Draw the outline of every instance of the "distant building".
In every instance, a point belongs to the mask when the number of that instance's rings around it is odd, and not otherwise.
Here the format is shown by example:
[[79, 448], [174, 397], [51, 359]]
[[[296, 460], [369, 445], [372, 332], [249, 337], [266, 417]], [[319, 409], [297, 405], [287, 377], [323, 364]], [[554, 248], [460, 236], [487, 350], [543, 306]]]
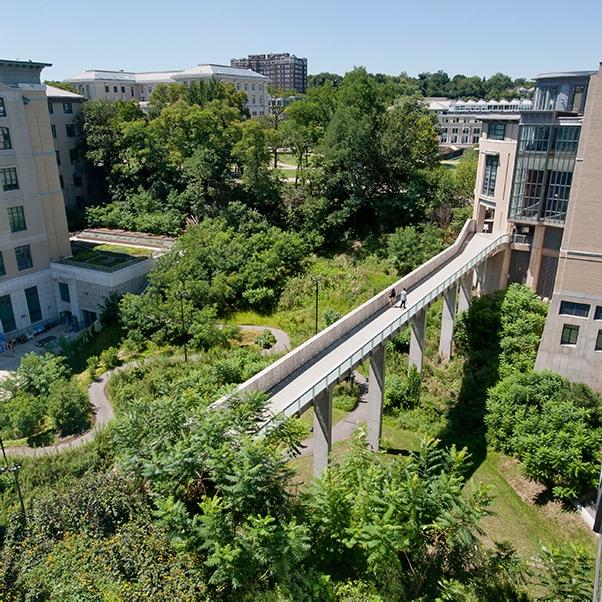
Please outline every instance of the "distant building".
[[292, 89], [302, 94], [306, 93], [307, 85], [307, 59], [297, 57], [288, 53], [282, 53], [276, 54], [273, 53], [269, 54], [260, 54], [250, 55], [246, 58], [236, 59], [231, 59], [231, 66], [240, 68], [251, 69], [268, 77], [271, 84], [279, 88], [288, 89]]
[[69, 208], [80, 207], [85, 203], [87, 187], [85, 164], [80, 154], [80, 134], [77, 123], [77, 118], [84, 100], [83, 96], [62, 89], [47, 85], [46, 90], [50, 122], [59, 174], [59, 179], [64, 198], [65, 206]]
[[436, 113], [440, 127], [439, 138], [439, 145], [443, 147], [466, 148], [478, 144], [483, 127], [482, 116], [494, 113], [511, 114], [530, 110], [532, 106], [532, 101], [528, 99], [523, 99], [479, 101], [471, 100], [466, 101], [449, 99], [444, 97], [430, 97], [426, 99], [430, 110]]
[[148, 72], [137, 72], [97, 70], [89, 70], [65, 80], [76, 86], [85, 99], [132, 100], [146, 104], [157, 85], [168, 83], [188, 83], [192, 81], [209, 79], [215, 77], [224, 82], [233, 84], [237, 90], [247, 93], [249, 113], [253, 116], [261, 115], [267, 113], [267, 77], [248, 69], [241, 69], [215, 64], [202, 64], [188, 70]]

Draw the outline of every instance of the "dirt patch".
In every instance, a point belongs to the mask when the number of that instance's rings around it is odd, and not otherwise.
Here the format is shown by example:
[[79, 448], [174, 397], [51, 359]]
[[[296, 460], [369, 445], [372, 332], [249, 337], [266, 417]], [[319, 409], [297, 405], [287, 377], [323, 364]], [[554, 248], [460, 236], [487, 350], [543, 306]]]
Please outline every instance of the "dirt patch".
[[524, 502], [534, 505], [537, 499], [547, 488], [539, 482], [528, 479], [521, 474], [518, 460], [511, 458], [505, 458], [499, 465], [499, 470], [504, 478], [521, 498]]

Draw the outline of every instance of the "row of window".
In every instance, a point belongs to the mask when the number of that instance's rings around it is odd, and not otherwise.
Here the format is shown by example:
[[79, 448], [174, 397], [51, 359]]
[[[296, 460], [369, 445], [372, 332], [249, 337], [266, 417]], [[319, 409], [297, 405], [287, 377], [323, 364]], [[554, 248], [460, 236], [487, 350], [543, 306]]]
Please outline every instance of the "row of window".
[[[3, 332], [7, 333], [16, 330], [16, 324], [10, 295], [5, 295], [0, 298], [0, 320]], [[24, 290], [27, 305], [31, 323], [42, 321], [42, 314], [40, 301], [37, 287], [33, 286]]]
[[[561, 336], [561, 345], [576, 345], [578, 339], [580, 327], [577, 325], [565, 324], [562, 331]], [[602, 351], [602, 330], [598, 330], [595, 345], [595, 351]]]
[[[30, 245], [22, 245], [14, 248], [15, 255], [18, 271], [22, 271], [33, 267], [33, 262]], [[6, 271], [4, 261], [3, 252], [0, 251], [0, 276], [6, 275]]]
[[[105, 93], [109, 94], [110, 92], [110, 86], [105, 84], [104, 89], [105, 87]], [[122, 95], [126, 93], [126, 87], [124, 86], [120, 86]], [[118, 86], [114, 85], [116, 86], [113, 86], [113, 91], [114, 93], [118, 93]], [[134, 97], [134, 89], [135, 88], [131, 87], [130, 88], [131, 97]], [[149, 92], [153, 89], [149, 87]]]
[[[590, 306], [589, 304], [566, 301], [561, 301], [559, 309], [559, 314], [564, 315], [569, 315], [586, 318], [589, 316]], [[594, 320], [602, 320], [602, 306], [595, 306]]]
[[[64, 102], [62, 103], [63, 111], [65, 114], [72, 114], [73, 112], [73, 107], [72, 103], [68, 102]], [[49, 113], [52, 114], [54, 113], [54, 106], [53, 102], [49, 100], [48, 105]]]

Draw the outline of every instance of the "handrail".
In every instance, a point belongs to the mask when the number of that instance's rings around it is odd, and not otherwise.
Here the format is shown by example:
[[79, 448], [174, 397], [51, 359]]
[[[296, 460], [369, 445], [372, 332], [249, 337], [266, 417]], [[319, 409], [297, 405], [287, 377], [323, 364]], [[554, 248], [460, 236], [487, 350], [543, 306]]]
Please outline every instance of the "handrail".
[[[325, 376], [298, 396], [280, 413], [289, 416], [299, 412], [304, 404], [310, 402], [315, 396], [355, 367], [379, 344], [386, 340], [391, 336], [421, 310], [428, 306], [463, 275], [478, 264], [498, 248], [509, 242], [510, 234], [504, 234], [493, 241], [484, 249], [467, 262], [437, 287], [429, 292], [373, 337], [358, 350], [350, 354]], [[274, 415], [267, 420], [263, 427], [264, 428], [278, 416]]]

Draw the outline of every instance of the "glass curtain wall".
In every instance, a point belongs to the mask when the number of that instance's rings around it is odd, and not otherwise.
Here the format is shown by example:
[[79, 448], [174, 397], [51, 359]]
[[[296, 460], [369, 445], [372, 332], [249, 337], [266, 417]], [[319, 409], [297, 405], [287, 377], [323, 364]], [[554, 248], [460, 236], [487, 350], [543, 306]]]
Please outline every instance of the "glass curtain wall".
[[580, 126], [552, 125], [525, 125], [520, 128], [518, 148], [509, 217], [521, 221], [532, 221], [556, 223], [564, 223], [566, 216], [580, 131]]

